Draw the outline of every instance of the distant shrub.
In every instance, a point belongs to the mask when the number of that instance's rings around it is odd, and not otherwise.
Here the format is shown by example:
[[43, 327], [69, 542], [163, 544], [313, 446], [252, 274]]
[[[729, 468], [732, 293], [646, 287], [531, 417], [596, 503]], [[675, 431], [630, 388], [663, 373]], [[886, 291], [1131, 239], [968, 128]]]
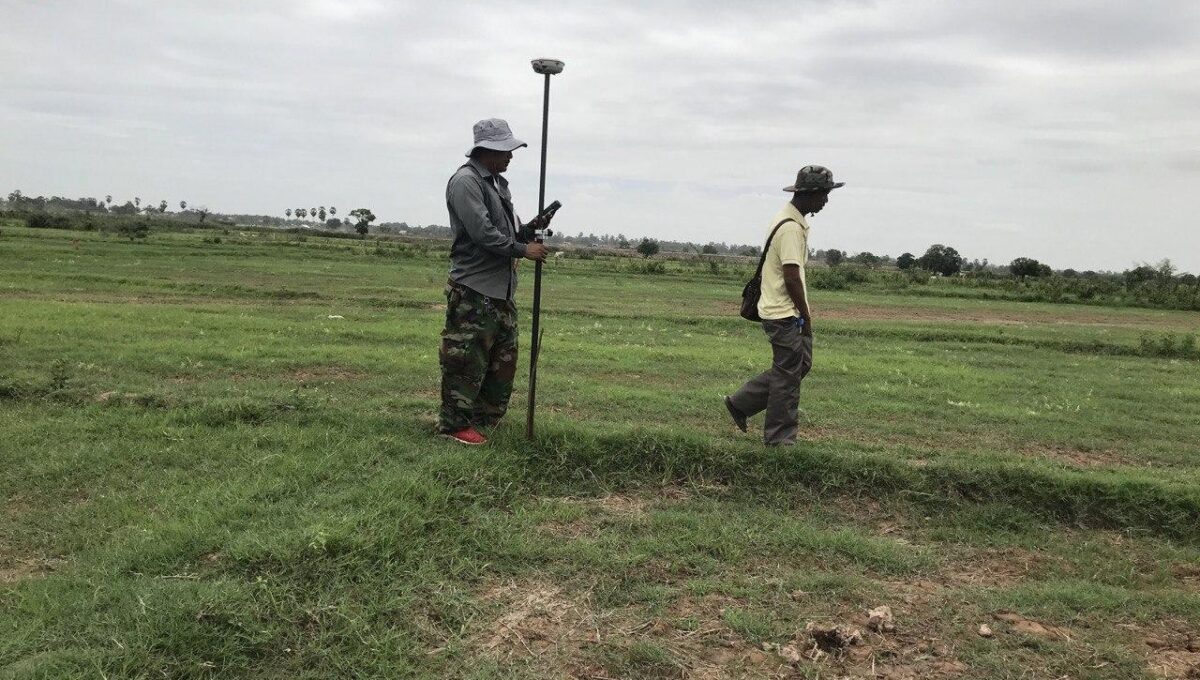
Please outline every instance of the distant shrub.
[[906, 276], [908, 282], [912, 284], [924, 285], [929, 283], [931, 276], [930, 272], [920, 269], [912, 268], [907, 271]]
[[145, 239], [149, 232], [149, 224], [141, 220], [135, 221], [123, 221], [117, 228], [118, 233], [126, 237], [131, 241], [138, 239]]
[[660, 275], [665, 274], [667, 270], [664, 262], [660, 261], [648, 261], [630, 263], [629, 270], [634, 273], [649, 275]]
[[1196, 336], [1191, 334], [1181, 335], [1171, 332], [1157, 337], [1150, 334], [1143, 334], [1139, 340], [1139, 350], [1142, 355], [1155, 357], [1193, 359], [1200, 359], [1200, 349], [1198, 349]]
[[845, 279], [848, 284], [856, 284], [865, 283], [870, 280], [870, 274], [866, 267], [860, 266], [843, 266], [839, 268], [839, 272]]
[[64, 216], [47, 214], [43, 212], [30, 213], [26, 218], [26, 226], [30, 228], [51, 229], [70, 229], [71, 225], [70, 219]]
[[842, 269], [816, 269], [806, 272], [807, 282], [813, 288], [823, 290], [843, 290], [847, 288], [849, 284], [846, 274]]

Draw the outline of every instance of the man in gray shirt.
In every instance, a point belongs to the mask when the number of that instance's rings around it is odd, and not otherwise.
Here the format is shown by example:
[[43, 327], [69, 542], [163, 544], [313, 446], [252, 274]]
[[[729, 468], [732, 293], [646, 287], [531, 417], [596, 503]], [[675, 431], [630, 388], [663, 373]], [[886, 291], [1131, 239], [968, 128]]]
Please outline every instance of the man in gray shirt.
[[517, 364], [517, 328], [514, 296], [517, 282], [517, 262], [521, 257], [543, 262], [548, 251], [542, 244], [530, 242], [533, 230], [545, 228], [548, 219], [538, 218], [522, 226], [513, 209], [508, 183], [502, 175], [507, 169], [515, 149], [528, 145], [516, 139], [504, 119], [486, 119], [474, 124], [474, 143], [468, 162], [460, 167], [447, 184], [446, 198], [453, 239], [447, 295], [446, 322], [439, 355], [442, 372], [441, 405], [438, 428], [443, 435], [466, 445], [486, 444], [487, 438], [477, 430], [495, 425], [506, 412]]

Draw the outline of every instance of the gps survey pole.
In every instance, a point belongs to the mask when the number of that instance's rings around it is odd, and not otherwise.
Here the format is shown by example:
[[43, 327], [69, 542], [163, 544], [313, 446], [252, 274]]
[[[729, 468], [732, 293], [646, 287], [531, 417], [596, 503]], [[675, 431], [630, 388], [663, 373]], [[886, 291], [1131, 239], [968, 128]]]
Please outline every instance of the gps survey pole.
[[[538, 261], [535, 265], [535, 272], [531, 329], [529, 391], [527, 407], [526, 437], [532, 440], [534, 433], [534, 420], [536, 401], [537, 366], [541, 339], [539, 334], [542, 272], [542, 262]], [[551, 76], [563, 72], [564, 62], [552, 59], [534, 59], [531, 64], [535, 73], [544, 75], [544, 90], [538, 211], [541, 215], [545, 209], [545, 191], [550, 83]], [[544, 231], [538, 230], [533, 236], [537, 243], [543, 243]]]

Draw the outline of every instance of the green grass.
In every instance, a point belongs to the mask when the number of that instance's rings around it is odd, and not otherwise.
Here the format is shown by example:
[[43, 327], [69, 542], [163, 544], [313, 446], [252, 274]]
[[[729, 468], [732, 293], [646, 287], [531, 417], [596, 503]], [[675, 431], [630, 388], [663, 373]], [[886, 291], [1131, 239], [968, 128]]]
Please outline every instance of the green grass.
[[[1195, 313], [816, 290], [816, 367], [803, 387], [802, 442], [794, 450], [766, 450], [728, 424], [719, 399], [766, 364], [761, 330], [735, 317], [740, 284], [734, 273], [633, 274], [622, 261], [557, 259], [547, 265], [537, 441], [523, 439], [524, 379], [519, 378], [512, 412], [487, 449], [460, 450], [433, 436], [445, 262], [437, 244], [359, 242], [256, 232], [154, 233], [142, 244], [99, 233], [31, 230], [0, 223], [0, 572], [0, 677], [684, 677], [720, 669], [729, 676], [759, 677], [780, 663], [760, 643], [787, 644], [812, 621], [864, 626], [867, 608], [892, 605], [900, 628], [888, 640], [868, 632], [876, 663], [936, 673], [935, 662], [962, 664], [967, 677], [1149, 677], [1163, 659], [1191, 658], [1176, 639], [1200, 627], [1200, 362], [1185, 353], [1163, 355], [1141, 339], [1200, 331]], [[871, 661], [853, 655], [801, 663], [796, 672], [809, 677], [867, 673]], [[1069, 640], [1030, 636], [992, 618], [1005, 609], [1071, 632]], [[998, 630], [992, 641], [974, 634], [981, 622]], [[1146, 645], [1147, 637], [1170, 642], [1165, 652]]]

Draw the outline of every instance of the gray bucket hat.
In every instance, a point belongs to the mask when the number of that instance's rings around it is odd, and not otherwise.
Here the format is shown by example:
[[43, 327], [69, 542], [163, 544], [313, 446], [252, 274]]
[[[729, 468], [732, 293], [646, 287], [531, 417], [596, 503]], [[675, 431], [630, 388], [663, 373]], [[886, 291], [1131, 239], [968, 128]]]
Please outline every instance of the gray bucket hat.
[[526, 143], [519, 140], [514, 137], [508, 124], [505, 120], [492, 118], [479, 121], [473, 125], [474, 145], [466, 154], [468, 157], [475, 148], [483, 148], [500, 151], [511, 151], [521, 147], [527, 147]]
[[798, 173], [794, 184], [782, 190], [789, 192], [809, 192], [830, 190], [844, 186], [845, 182], [834, 182], [832, 173], [828, 168], [818, 165], [810, 165], [802, 168]]

